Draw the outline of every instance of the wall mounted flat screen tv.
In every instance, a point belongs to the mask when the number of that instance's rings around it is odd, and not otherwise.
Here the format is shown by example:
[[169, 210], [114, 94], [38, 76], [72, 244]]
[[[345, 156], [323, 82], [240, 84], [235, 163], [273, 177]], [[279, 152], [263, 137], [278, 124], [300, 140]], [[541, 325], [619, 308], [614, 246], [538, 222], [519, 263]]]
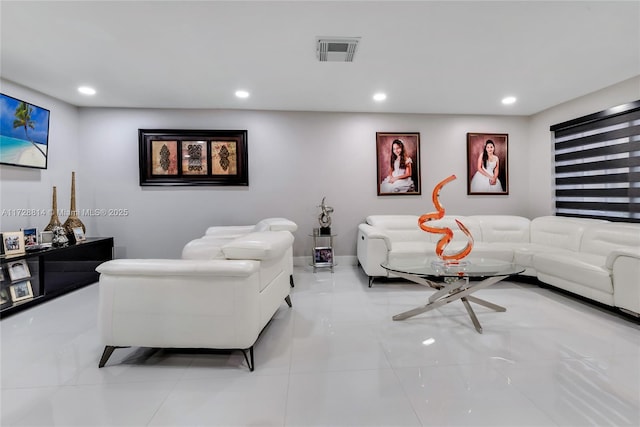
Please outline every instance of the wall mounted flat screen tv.
[[0, 93], [0, 164], [5, 164], [24, 167], [47, 169], [49, 123], [50, 111], [4, 94]]

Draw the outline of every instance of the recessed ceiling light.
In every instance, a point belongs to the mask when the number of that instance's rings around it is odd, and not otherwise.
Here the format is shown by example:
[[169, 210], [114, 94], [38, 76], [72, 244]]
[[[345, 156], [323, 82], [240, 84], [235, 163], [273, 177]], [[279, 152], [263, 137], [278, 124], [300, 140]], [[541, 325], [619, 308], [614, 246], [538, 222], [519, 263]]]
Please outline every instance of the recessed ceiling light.
[[373, 99], [376, 101], [383, 101], [387, 98], [386, 94], [382, 93], [376, 93], [375, 95], [374, 93]]
[[514, 104], [516, 101], [516, 97], [512, 96], [508, 96], [504, 98], [503, 97], [502, 102], [505, 106], [506, 105]]
[[78, 92], [85, 95], [94, 95], [96, 94], [96, 90], [90, 87], [86, 86], [80, 86], [82, 87], [78, 87]]
[[248, 98], [250, 94], [247, 91], [243, 90], [239, 90], [235, 92], [236, 97], [241, 98]]

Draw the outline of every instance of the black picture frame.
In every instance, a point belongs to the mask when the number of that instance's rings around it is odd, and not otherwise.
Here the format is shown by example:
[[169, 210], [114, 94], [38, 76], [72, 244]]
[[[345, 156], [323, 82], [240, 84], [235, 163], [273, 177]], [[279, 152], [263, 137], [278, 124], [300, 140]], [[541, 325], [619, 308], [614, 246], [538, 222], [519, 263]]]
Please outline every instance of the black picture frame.
[[248, 155], [247, 130], [185, 130], [163, 129], [139, 129], [139, 177], [141, 186], [248, 186]]
[[[420, 132], [376, 132], [376, 156], [377, 166], [376, 170], [377, 194], [379, 196], [421, 195], [420, 149]], [[402, 169], [395, 169], [396, 163], [393, 158], [394, 147], [395, 143], [402, 147], [402, 151], [406, 164], [404, 169], [401, 165], [398, 166]], [[392, 170], [394, 178], [399, 171], [401, 173], [407, 171], [407, 175], [410, 166], [411, 172], [409, 177], [391, 183]]]
[[50, 110], [0, 92], [0, 103], [3, 107], [3, 114], [0, 118], [0, 136], [4, 141], [0, 146], [0, 164], [8, 165], [26, 168], [47, 169], [48, 165], [50, 118]]

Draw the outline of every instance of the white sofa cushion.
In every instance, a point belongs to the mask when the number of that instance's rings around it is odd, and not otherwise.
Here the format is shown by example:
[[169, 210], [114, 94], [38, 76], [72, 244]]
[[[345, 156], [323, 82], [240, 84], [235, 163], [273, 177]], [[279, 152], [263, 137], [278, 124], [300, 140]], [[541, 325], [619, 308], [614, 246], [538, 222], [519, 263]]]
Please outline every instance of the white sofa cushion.
[[205, 236], [223, 237], [236, 238], [252, 232], [265, 231], [288, 231], [292, 233], [298, 230], [297, 224], [290, 220], [285, 218], [266, 218], [253, 225], [227, 226], [214, 226], [208, 227], [205, 233]]
[[[533, 258], [533, 265], [537, 272], [546, 276], [561, 279], [568, 282], [579, 283], [580, 285], [589, 287], [613, 295], [613, 288], [611, 278], [611, 271], [605, 266], [607, 256], [575, 252], [569, 253], [550, 252], [548, 253], [537, 253]], [[552, 279], [551, 284], [554, 284]]]
[[371, 215], [366, 217], [366, 223], [378, 228], [389, 230], [409, 230], [418, 227], [418, 215]]
[[562, 249], [566, 249], [578, 252], [580, 247], [581, 241], [585, 228], [585, 222], [572, 220], [574, 219], [553, 216], [546, 216], [536, 218], [531, 221], [531, 232], [530, 243]]
[[[478, 222], [473, 218], [457, 215], [445, 215], [442, 219], [429, 221], [427, 225], [431, 227], [444, 228], [449, 228], [453, 233], [453, 237], [451, 242], [448, 247], [446, 252], [450, 252], [455, 251], [465, 246], [468, 241], [468, 237], [466, 235], [460, 228], [456, 222], [456, 220], [460, 221], [469, 231], [475, 241], [482, 241], [482, 232]], [[429, 240], [436, 244], [445, 235], [443, 234], [422, 231], [429, 236]]]
[[523, 243], [519, 244], [514, 244], [514, 263], [529, 268], [533, 268], [533, 259], [536, 254], [541, 253], [558, 253], [568, 255], [570, 255], [575, 252], [566, 249], [556, 248], [550, 246], [531, 243]]
[[408, 260], [415, 259], [417, 256], [426, 258], [435, 256], [435, 243], [424, 240], [422, 241], [410, 241], [392, 242], [393, 249], [388, 252], [388, 262], [393, 263], [397, 262], [400, 260]]
[[609, 254], [614, 250], [621, 250], [625, 249], [640, 250], [640, 225], [630, 224], [608, 223], [604, 223], [589, 227], [585, 230], [580, 247], [581, 252], [603, 255], [605, 256]]
[[288, 231], [292, 233], [297, 231], [297, 224], [290, 220], [285, 218], [265, 218], [257, 223], [254, 227], [253, 231]]
[[479, 215], [472, 218], [478, 222], [482, 234], [481, 241], [488, 243], [504, 243], [509, 242], [530, 243], [530, 228], [531, 222], [528, 218], [516, 216], [504, 215]]
[[291, 247], [294, 239], [293, 235], [288, 231], [265, 231], [261, 232], [253, 232], [243, 236], [239, 237], [224, 245], [221, 249], [227, 259], [241, 259], [264, 260], [280, 257]]
[[414, 215], [371, 215], [366, 218], [366, 223], [382, 231], [386, 236], [390, 245], [389, 249], [393, 250], [394, 244], [398, 242], [419, 242], [428, 240], [427, 235], [418, 227], [418, 216]]
[[205, 233], [205, 236], [219, 237], [230, 238], [236, 238], [251, 232], [254, 231], [255, 227], [254, 225], [250, 225], [246, 226], [214, 226], [208, 227]]
[[185, 245], [182, 251], [182, 259], [198, 259], [202, 260], [211, 259], [223, 259], [224, 257], [221, 247], [233, 239], [217, 239], [209, 237], [207, 238], [201, 238], [192, 240]]
[[476, 259], [480, 258], [485, 259], [495, 259], [507, 262], [513, 262], [514, 249], [512, 245], [507, 243], [502, 244], [500, 243], [495, 243], [475, 242], [472, 250], [468, 257], [471, 259]]

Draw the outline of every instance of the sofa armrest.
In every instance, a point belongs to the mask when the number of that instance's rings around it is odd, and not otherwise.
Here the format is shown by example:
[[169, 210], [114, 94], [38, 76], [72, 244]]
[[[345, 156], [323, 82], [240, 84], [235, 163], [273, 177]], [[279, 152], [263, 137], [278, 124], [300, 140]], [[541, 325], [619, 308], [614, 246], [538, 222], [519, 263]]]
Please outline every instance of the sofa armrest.
[[245, 260], [193, 260], [171, 259], [117, 259], [100, 264], [96, 269], [98, 273], [114, 276], [144, 276], [157, 277], [178, 276], [182, 277], [199, 276], [210, 276], [247, 277], [259, 271], [260, 265], [259, 261]]
[[382, 239], [387, 248], [387, 250], [391, 250], [392, 244], [390, 237], [386, 233], [380, 229], [367, 224], [361, 223], [363, 224], [359, 224], [359, 230], [361, 235], [366, 239]]
[[634, 251], [628, 248], [626, 249], [615, 249], [609, 253], [606, 259], [606, 267], [611, 270], [614, 268], [615, 263], [619, 257], [628, 257], [633, 258], [640, 262], [640, 250]]
[[372, 226], [368, 224], [360, 224], [357, 237], [357, 255], [358, 261], [366, 274], [370, 277], [388, 276], [388, 272], [380, 264], [388, 260], [388, 254], [391, 249], [392, 245], [390, 237], [378, 228]]
[[623, 249], [619, 250], [614, 250], [607, 256], [606, 265], [611, 271], [612, 275], [614, 306], [633, 313], [640, 316], [640, 252], [632, 249]]

